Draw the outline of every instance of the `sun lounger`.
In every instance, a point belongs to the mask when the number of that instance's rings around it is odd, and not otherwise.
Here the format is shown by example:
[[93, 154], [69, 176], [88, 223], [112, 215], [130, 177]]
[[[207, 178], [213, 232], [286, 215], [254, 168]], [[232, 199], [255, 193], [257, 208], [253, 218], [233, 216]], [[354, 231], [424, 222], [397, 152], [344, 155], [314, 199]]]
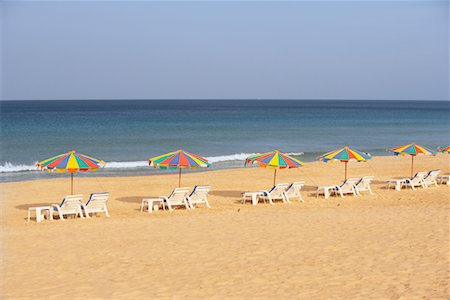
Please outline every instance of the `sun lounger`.
[[164, 201], [163, 205], [167, 206], [170, 211], [172, 211], [174, 206], [183, 206], [187, 209], [190, 209], [190, 207], [187, 199], [189, 194], [189, 188], [183, 187], [185, 188], [175, 188], [171, 194], [167, 197], [162, 196], [158, 197]]
[[289, 201], [293, 198], [298, 198], [299, 201], [304, 202], [304, 201], [301, 195], [300, 191], [304, 185], [304, 182], [302, 181], [300, 182], [295, 182], [290, 185], [286, 190], [284, 193], [285, 198], [287, 202], [291, 202]]
[[65, 197], [60, 204], [53, 204], [51, 205], [54, 211], [57, 212], [60, 219], [63, 220], [65, 215], [76, 215], [74, 216], [80, 215], [81, 218], [84, 218], [82, 210], [82, 203], [83, 195], [79, 194], [80, 195], [70, 195]]
[[425, 177], [423, 181], [427, 187], [433, 185], [438, 186], [437, 180], [440, 173], [440, 170], [432, 170], [428, 172], [428, 173]]
[[207, 196], [210, 190], [210, 186], [195, 186], [193, 191], [192, 192], [188, 197], [188, 202], [191, 208], [194, 209], [196, 205], [203, 204], [207, 205], [206, 206], [206, 207], [211, 208], [208, 201]]
[[189, 188], [186, 187], [182, 188], [175, 188], [171, 194], [167, 197], [161, 196], [158, 198], [153, 198], [143, 199], [141, 203], [141, 207], [140, 208], [141, 212], [144, 211], [145, 207], [148, 206], [148, 211], [151, 215], [153, 209], [153, 205], [156, 205], [158, 208], [161, 204], [163, 209], [167, 206], [170, 211], [173, 211], [173, 207], [178, 206], [183, 206], [187, 209], [190, 209], [190, 206], [188, 202]]
[[364, 176], [356, 183], [355, 188], [355, 189], [359, 196], [361, 193], [362, 192], [367, 191], [372, 195], [374, 195], [371, 189], [371, 187], [370, 185], [372, 181], [375, 178], [372, 176]]
[[84, 211], [86, 218], [87, 216], [88, 219], [90, 214], [103, 213], [108, 217], [110, 216], [107, 208], [107, 204], [109, 197], [109, 193], [105, 192], [106, 193], [92, 193], [88, 201], [85, 205], [83, 204], [81, 205]]
[[268, 199], [268, 200], [270, 204], [274, 204], [273, 201], [276, 200], [281, 200], [285, 203], [289, 202], [285, 199], [285, 192], [289, 186], [290, 185], [286, 183], [282, 183], [274, 186], [271, 190], [267, 191], [262, 190], [259, 192], [262, 192], [261, 198], [263, 198]]
[[414, 177], [410, 178], [406, 178], [402, 179], [403, 181], [403, 186], [408, 187], [408, 186], [412, 188], [414, 191], [416, 187], [428, 188], [424, 180], [427, 174], [426, 172], [418, 172]]
[[359, 180], [358, 178], [350, 178], [346, 180], [345, 180], [342, 185], [338, 186], [336, 186], [336, 189], [343, 195], [349, 194], [353, 194], [354, 196], [358, 196], [358, 194], [355, 187]]
[[316, 193], [316, 197], [317, 197], [322, 194], [324, 195], [326, 200], [331, 195], [338, 195], [338, 194], [343, 198], [345, 194], [352, 194], [356, 196], [358, 196], [358, 194], [355, 187], [356, 183], [360, 180], [357, 178], [350, 178], [346, 180], [339, 186], [340, 185], [324, 186], [319, 186], [317, 189]]

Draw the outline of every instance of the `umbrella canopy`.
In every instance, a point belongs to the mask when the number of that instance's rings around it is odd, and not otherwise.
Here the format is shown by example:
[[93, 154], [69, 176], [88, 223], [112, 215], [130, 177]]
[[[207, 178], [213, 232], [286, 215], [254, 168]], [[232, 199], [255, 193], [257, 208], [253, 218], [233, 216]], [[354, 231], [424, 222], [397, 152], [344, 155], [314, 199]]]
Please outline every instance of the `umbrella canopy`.
[[394, 148], [391, 151], [396, 155], [402, 155], [400, 156], [410, 155], [412, 164], [411, 165], [411, 177], [413, 177], [414, 173], [414, 157], [418, 155], [433, 155], [437, 154], [434, 151], [417, 144], [413, 143], [409, 144]]
[[396, 155], [403, 155], [401, 156], [408, 155], [414, 156], [421, 155], [434, 155], [435, 151], [414, 143], [410, 143], [412, 144], [409, 144], [394, 148], [391, 151]]
[[445, 153], [445, 152], [450, 153], [450, 145], [447, 144], [447, 145], [442, 146], [438, 148], [438, 150]]
[[181, 186], [181, 169], [187, 168], [194, 169], [200, 167], [210, 167], [210, 164], [207, 159], [199, 155], [190, 153], [183, 150], [177, 150], [161, 155], [149, 159], [149, 165], [155, 167], [162, 169], [179, 169], [179, 186]]
[[35, 165], [42, 170], [46, 170], [50, 172], [55, 172], [62, 173], [67, 172], [71, 173], [71, 194], [73, 194], [73, 173], [77, 172], [81, 172], [96, 171], [101, 167], [105, 166], [105, 162], [101, 160], [85, 155], [78, 153], [74, 150], [69, 152], [58, 155], [44, 160]]
[[244, 165], [251, 164], [257, 164], [261, 167], [267, 168], [266, 167], [274, 169], [274, 186], [276, 181], [276, 175], [277, 169], [293, 168], [297, 168], [304, 165], [304, 163], [286, 154], [282, 153], [278, 150], [261, 154], [253, 155], [247, 158]]
[[345, 179], [347, 179], [347, 164], [349, 161], [353, 161], [364, 162], [372, 158], [372, 156], [366, 153], [359, 151], [351, 149], [347, 146], [343, 148], [331, 151], [322, 155], [319, 159], [324, 162], [335, 161], [345, 162]]

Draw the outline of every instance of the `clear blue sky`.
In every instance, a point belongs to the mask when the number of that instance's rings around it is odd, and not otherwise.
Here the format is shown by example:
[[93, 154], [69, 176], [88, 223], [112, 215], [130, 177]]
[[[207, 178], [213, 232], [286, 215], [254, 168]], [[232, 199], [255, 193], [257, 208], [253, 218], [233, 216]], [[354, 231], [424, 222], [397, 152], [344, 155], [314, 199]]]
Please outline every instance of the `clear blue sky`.
[[170, 98], [205, 99], [226, 98], [239, 99], [270, 98], [299, 99], [400, 99], [449, 100], [449, 1], [395, 1], [259, 2], [255, 1], [239, 2], [226, 1], [182, 2], [74, 2], [2, 1], [1, 6], [2, 60], [2, 99], [161, 99]]

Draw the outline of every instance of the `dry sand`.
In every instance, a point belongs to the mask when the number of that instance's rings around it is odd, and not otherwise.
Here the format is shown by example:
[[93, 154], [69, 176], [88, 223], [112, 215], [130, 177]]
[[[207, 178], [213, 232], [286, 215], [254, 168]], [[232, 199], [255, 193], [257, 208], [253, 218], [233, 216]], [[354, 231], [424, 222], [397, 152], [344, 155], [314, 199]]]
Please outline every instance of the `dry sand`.
[[[138, 210], [142, 197], [167, 195], [177, 183], [177, 175], [110, 178], [75, 178], [75, 192], [84, 194], [86, 200], [90, 192], [110, 191], [111, 195], [109, 206], [111, 217], [102, 216], [88, 220], [76, 219], [39, 223], [26, 223], [27, 207], [58, 202], [69, 190], [69, 179], [65, 176], [50, 176], [55, 179], [1, 184], [2, 226], [2, 282], [0, 299], [65, 299], [98, 298], [130, 299], [167, 297], [174, 298], [264, 298], [341, 299], [449, 299], [449, 186], [431, 187], [427, 189], [397, 191], [384, 189], [385, 179], [409, 176], [410, 159], [406, 157], [376, 157], [370, 162], [349, 164], [349, 177], [375, 175], [374, 196], [316, 199], [314, 194], [315, 186], [340, 182], [343, 176], [343, 164], [310, 163], [299, 169], [279, 171], [278, 182], [307, 181], [303, 193], [305, 203], [241, 205], [240, 192], [265, 189], [271, 186], [273, 170], [254, 168], [191, 173], [183, 175], [183, 185], [208, 184], [212, 186], [210, 198], [212, 209], [201, 208], [191, 211], [158, 212], [151, 216]], [[440, 154], [435, 157], [420, 157], [415, 160], [416, 171], [440, 168], [443, 174], [449, 173], [449, 156]]]

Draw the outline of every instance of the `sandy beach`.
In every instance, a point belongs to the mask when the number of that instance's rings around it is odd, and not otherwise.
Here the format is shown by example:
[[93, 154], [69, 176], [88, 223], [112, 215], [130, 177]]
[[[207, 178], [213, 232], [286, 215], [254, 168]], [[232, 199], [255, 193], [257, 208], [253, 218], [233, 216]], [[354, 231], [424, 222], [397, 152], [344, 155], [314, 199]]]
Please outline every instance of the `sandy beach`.
[[[368, 163], [349, 163], [349, 177], [375, 176], [373, 187], [375, 195], [325, 199], [315, 197], [315, 186], [340, 183], [343, 178], [343, 164], [314, 162], [297, 169], [279, 170], [277, 182], [306, 181], [302, 193], [305, 203], [244, 205], [240, 203], [242, 192], [270, 188], [274, 174], [270, 169], [247, 168], [201, 172], [185, 172], [182, 186], [207, 184], [213, 187], [209, 198], [212, 209], [201, 207], [192, 211], [178, 210], [171, 212], [160, 211], [152, 215], [138, 211], [142, 198], [169, 194], [178, 181], [176, 174], [152, 176], [75, 178], [75, 193], [82, 193], [86, 201], [91, 192], [110, 192], [109, 208], [111, 217], [100, 216], [95, 218], [35, 223], [26, 223], [27, 207], [58, 202], [69, 192], [70, 182], [67, 176], [49, 176], [53, 179], [1, 184], [2, 272], [1, 299], [68, 299], [105, 298], [122, 299], [181, 298], [380, 299], [449, 299], [449, 204], [450, 186], [443, 185], [426, 189], [396, 191], [385, 189], [385, 181], [391, 178], [403, 178], [410, 174], [410, 157], [375, 157]], [[415, 161], [415, 171], [441, 169], [442, 174], [449, 174], [450, 155], [439, 154], [434, 157], [419, 156]]]

